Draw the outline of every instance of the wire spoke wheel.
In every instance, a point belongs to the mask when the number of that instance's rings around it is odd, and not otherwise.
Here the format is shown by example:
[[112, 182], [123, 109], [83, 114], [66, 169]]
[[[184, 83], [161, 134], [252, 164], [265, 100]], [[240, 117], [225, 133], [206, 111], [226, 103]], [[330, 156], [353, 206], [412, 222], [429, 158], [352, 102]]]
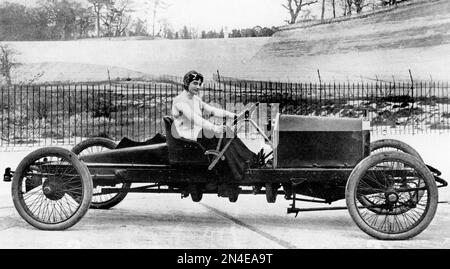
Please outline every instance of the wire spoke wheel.
[[350, 214], [357, 225], [368, 234], [379, 239], [390, 239], [394, 240], [411, 238], [422, 232], [430, 223], [436, 211], [438, 198], [437, 188], [433, 177], [425, 165], [415, 157], [405, 153], [392, 151], [393, 152], [383, 152], [372, 155], [362, 161], [354, 170], [348, 180], [346, 191], [346, 199]]
[[19, 165], [15, 172], [12, 187], [12, 193], [14, 204], [20, 215], [29, 223], [37, 228], [47, 230], [60, 230], [69, 228], [79, 221], [84, 215], [89, 207], [92, 196], [92, 181], [87, 167], [78, 160], [75, 155], [65, 149], [57, 148], [44, 148], [36, 151], [25, 157]]
[[[125, 198], [128, 193], [123, 189], [128, 189], [131, 187], [131, 183], [120, 183], [113, 186], [104, 186], [96, 185], [94, 181], [94, 187], [91, 208], [96, 209], [108, 209], [113, 207], [121, 202]], [[71, 150], [80, 157], [85, 155], [99, 153], [108, 151], [114, 149], [116, 146], [115, 142], [109, 139], [103, 138], [90, 138], [80, 143]], [[102, 189], [106, 187], [109, 188], [114, 188], [118, 190], [118, 193], [114, 193], [102, 194]]]
[[381, 139], [383, 140], [378, 140], [371, 143], [370, 146], [370, 150], [371, 154], [374, 154], [382, 152], [391, 151], [397, 151], [407, 153], [417, 158], [421, 161], [423, 162], [423, 160], [419, 153], [412, 147], [405, 143], [401, 141], [392, 139]]
[[[394, 151], [399, 152], [403, 152], [411, 155], [423, 162], [423, 160], [419, 153], [413, 148], [407, 144], [401, 141], [392, 139], [382, 139], [371, 143], [370, 145], [371, 155], [383, 152]], [[368, 209], [376, 213], [381, 213], [383, 210], [380, 208], [370, 206], [374, 204], [374, 198], [369, 199], [369, 197], [360, 196], [358, 199], [363, 205], [368, 207]], [[407, 207], [400, 207], [394, 212], [402, 213], [410, 209]], [[419, 199], [423, 192], [415, 192], [416, 199]]]

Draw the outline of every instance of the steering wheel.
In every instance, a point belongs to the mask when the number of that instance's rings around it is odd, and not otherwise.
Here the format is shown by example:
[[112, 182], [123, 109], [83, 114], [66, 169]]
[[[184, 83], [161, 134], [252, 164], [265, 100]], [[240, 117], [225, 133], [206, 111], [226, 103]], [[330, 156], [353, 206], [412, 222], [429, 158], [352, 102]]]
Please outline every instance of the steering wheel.
[[[208, 168], [208, 170], [212, 170], [213, 168], [217, 163], [220, 159], [224, 160], [223, 154], [227, 149], [233, 139], [229, 141], [228, 142], [224, 147], [225, 148], [220, 149], [220, 148], [222, 144], [223, 137], [221, 137], [218, 142], [216, 149], [217, 150], [209, 150], [205, 152], [205, 155], [211, 155], [215, 156], [214, 160], [213, 160]], [[249, 108], [240, 113], [233, 121], [232, 125], [223, 125], [227, 127], [227, 129], [233, 130], [231, 129], [235, 126], [236, 126], [239, 121], [245, 118], [249, 118], [259, 105], [260, 103], [258, 102], [254, 104]], [[226, 130], [224, 133], [224, 138], [226, 135]], [[233, 138], [236, 136], [234, 134]]]

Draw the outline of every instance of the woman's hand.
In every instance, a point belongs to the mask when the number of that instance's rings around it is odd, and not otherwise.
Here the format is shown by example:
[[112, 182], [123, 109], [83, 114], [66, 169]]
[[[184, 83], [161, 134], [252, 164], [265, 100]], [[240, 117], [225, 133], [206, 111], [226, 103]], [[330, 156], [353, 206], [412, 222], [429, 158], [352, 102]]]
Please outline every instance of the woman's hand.
[[225, 137], [230, 138], [234, 137], [234, 132], [229, 126], [225, 125], [215, 125], [214, 129], [214, 133], [220, 137], [224, 137], [224, 133], [225, 135]]
[[214, 128], [214, 132], [217, 134], [222, 134], [226, 132], [227, 130], [227, 126], [225, 125], [215, 125]]
[[227, 118], [231, 119], [235, 119], [233, 118], [238, 117], [238, 114], [227, 111], [225, 111]]

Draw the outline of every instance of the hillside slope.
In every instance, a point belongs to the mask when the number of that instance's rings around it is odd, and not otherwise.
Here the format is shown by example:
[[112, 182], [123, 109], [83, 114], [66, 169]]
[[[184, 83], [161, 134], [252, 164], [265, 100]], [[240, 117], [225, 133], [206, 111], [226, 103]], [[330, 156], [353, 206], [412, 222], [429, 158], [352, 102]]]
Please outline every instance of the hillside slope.
[[445, 44], [450, 44], [450, 1], [446, 0], [431, 1], [409, 6], [400, 7], [383, 14], [379, 14], [364, 18], [300, 29], [278, 32], [270, 42], [259, 52], [258, 56], [289, 57], [310, 56], [315, 55], [345, 53], [356, 51], [360, 52], [383, 49], [397, 49], [435, 46]]
[[[188, 71], [194, 69], [201, 71], [209, 78], [219, 70], [225, 74], [229, 73], [243, 62], [247, 61], [253, 57], [269, 38], [212, 39], [178, 40], [127, 40], [117, 39], [111, 40], [105, 39], [66, 41], [20, 42], [4, 42], [17, 52], [16, 60], [25, 65], [16, 71], [19, 78], [17, 81], [27, 81], [37, 73], [46, 74], [38, 82], [68, 81], [75, 82], [99, 80], [103, 82], [108, 75], [106, 69], [117, 71], [110, 76], [124, 78], [130, 76], [139, 77], [145, 75], [165, 75], [182, 76]], [[124, 69], [119, 71], [118, 67]], [[136, 74], [132, 74], [134, 70]]]
[[[432, 79], [449, 80], [450, 74], [447, 66], [450, 61], [450, 0], [420, 1], [376, 14], [344, 21], [282, 31], [275, 34], [252, 59], [252, 65], [263, 67], [253, 75], [263, 77], [270, 72], [279, 78], [317, 79], [317, 68], [323, 74], [325, 80], [348, 80], [373, 79], [377, 77], [381, 79], [392, 80], [392, 76], [401, 80], [409, 77], [408, 70], [409, 68], [417, 79]], [[282, 67], [279, 70], [266, 67], [270, 65]]]
[[372, 81], [378, 79], [388, 81], [410, 81], [409, 69], [415, 80], [450, 81], [450, 0], [416, 0], [409, 4], [374, 14], [343, 21], [281, 31], [276, 33], [273, 37], [220, 39], [174, 40], [93, 40], [30, 42], [6, 42], [18, 52], [17, 60], [25, 65], [19, 70], [20, 81], [29, 80], [38, 73], [45, 74], [38, 81], [85, 81], [104, 80], [108, 75], [106, 70], [111, 70], [115, 67], [124, 69], [109, 75], [113, 78], [120, 77], [167, 74], [180, 77], [189, 70], [197, 69], [211, 79], [218, 69], [223, 77], [233, 77], [243, 79], [300, 82], [318, 82], [318, 69], [322, 82], [345, 81]]
[[123, 68], [113, 66], [90, 64], [64, 63], [63, 62], [42, 62], [38, 63], [25, 63], [15, 68], [12, 77], [13, 84], [28, 84], [61, 83], [84, 82], [98, 82], [100, 81], [132, 79], [137, 80], [147, 78], [147, 74]]

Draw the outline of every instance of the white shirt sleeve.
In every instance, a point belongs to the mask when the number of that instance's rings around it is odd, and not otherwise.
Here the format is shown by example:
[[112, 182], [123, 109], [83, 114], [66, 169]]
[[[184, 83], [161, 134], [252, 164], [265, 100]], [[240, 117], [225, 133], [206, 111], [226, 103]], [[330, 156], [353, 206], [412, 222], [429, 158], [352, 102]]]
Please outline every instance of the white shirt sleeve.
[[223, 118], [223, 117], [234, 118], [236, 114], [222, 109], [216, 108], [202, 101], [201, 105], [206, 112], [214, 116], [214, 117]]
[[203, 118], [199, 115], [195, 113], [191, 109], [188, 104], [181, 102], [179, 102], [175, 104], [176, 109], [180, 112], [191, 122], [196, 125], [201, 127], [202, 128], [212, 131], [216, 131], [216, 125], [215, 125], [209, 121]]

